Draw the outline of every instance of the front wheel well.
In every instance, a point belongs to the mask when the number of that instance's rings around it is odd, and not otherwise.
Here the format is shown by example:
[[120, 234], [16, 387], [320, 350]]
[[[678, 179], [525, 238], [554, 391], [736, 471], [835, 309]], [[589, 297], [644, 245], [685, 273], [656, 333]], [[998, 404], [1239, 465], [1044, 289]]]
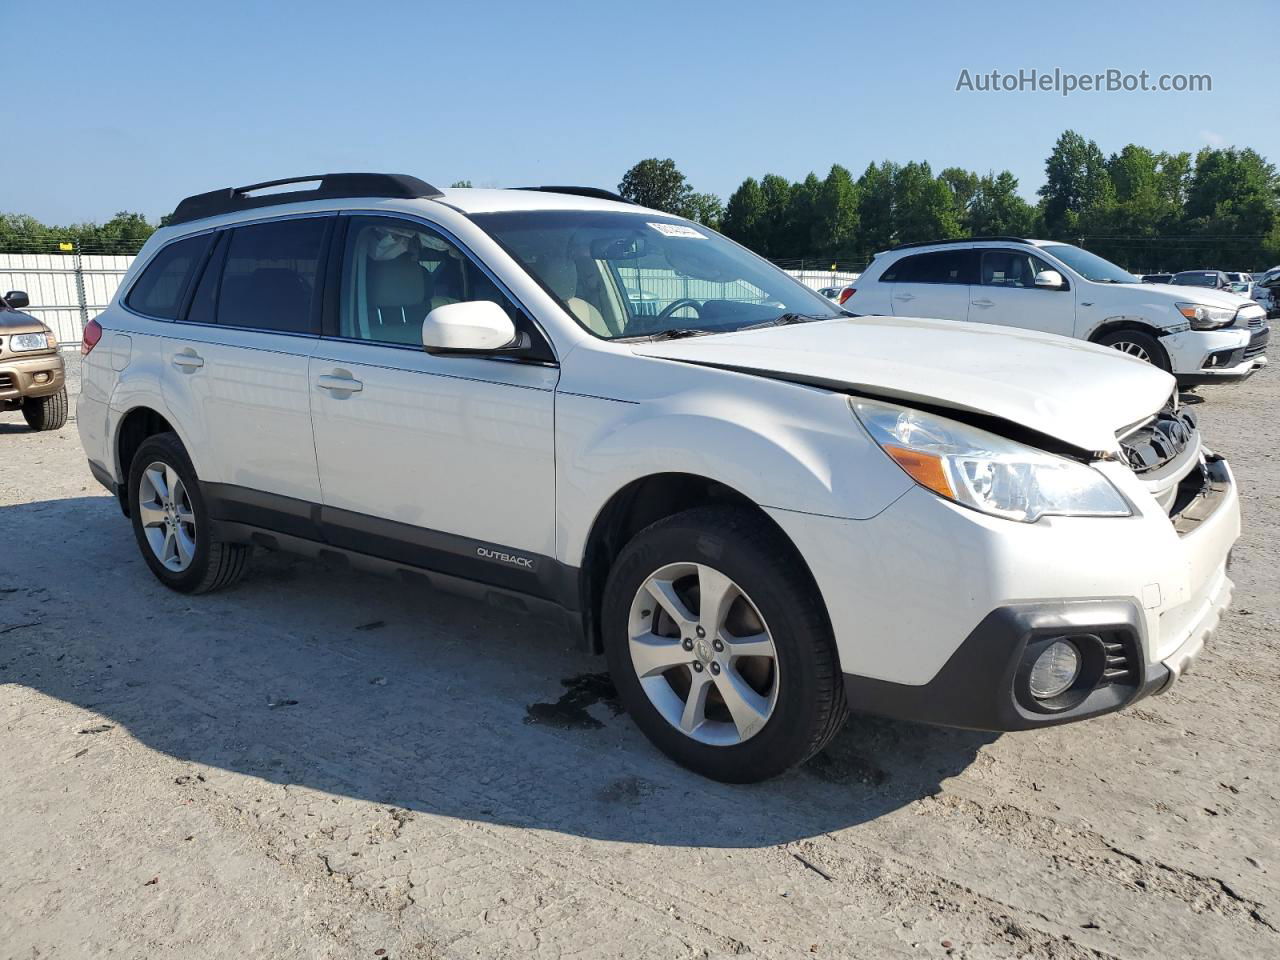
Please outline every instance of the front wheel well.
[[579, 574], [580, 609], [586, 641], [591, 652], [600, 653], [603, 649], [600, 628], [600, 613], [605, 584], [616, 557], [634, 536], [655, 522], [696, 507], [716, 505], [735, 506], [756, 515], [780, 533], [794, 551], [794, 560], [812, 581], [812, 576], [801, 556], [785, 533], [759, 505], [733, 488], [702, 476], [679, 473], [664, 473], [637, 479], [617, 491], [599, 512], [588, 537]]
[[129, 468], [137, 450], [148, 437], [162, 433], [173, 432], [173, 428], [163, 416], [151, 408], [137, 407], [129, 412], [122, 421], [117, 434], [116, 449], [118, 469], [116, 474], [123, 478], [118, 487], [117, 494], [122, 512], [129, 517], [127, 485]]

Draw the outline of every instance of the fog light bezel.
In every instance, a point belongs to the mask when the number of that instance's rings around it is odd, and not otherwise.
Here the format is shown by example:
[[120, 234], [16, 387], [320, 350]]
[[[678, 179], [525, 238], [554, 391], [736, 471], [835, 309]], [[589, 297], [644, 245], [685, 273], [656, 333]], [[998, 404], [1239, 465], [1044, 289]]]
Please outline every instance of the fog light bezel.
[[[1015, 679], [1015, 694], [1022, 708], [1038, 713], [1060, 713], [1078, 706], [1098, 687], [1106, 667], [1106, 654], [1102, 639], [1097, 633], [1083, 631], [1079, 632], [1053, 632], [1032, 638], [1025, 646]], [[1079, 668], [1073, 681], [1065, 690], [1051, 697], [1040, 699], [1031, 692], [1030, 676], [1035, 663], [1050, 647], [1059, 642], [1069, 642], [1076, 650], [1080, 659]]]

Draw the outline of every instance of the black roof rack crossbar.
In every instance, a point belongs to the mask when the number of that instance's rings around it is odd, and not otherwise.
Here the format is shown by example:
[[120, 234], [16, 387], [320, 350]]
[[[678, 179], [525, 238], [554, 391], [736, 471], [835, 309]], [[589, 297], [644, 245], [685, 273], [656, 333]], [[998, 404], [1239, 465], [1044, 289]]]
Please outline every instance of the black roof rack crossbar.
[[[217, 190], [185, 198], [178, 204], [169, 220], [172, 225], [228, 213], [233, 213], [266, 206], [320, 199], [375, 197], [401, 199], [434, 198], [443, 196], [440, 190], [416, 177], [402, 174], [366, 173], [331, 173], [311, 176], [289, 178]], [[254, 191], [291, 184], [304, 184], [315, 183], [315, 188], [284, 191], [251, 197]]]
[[889, 249], [893, 251], [904, 249], [956, 243], [978, 242], [985, 241], [1028, 243], [1027, 239], [1013, 236], [973, 236], [967, 237], [909, 242], [896, 245]]
[[515, 188], [520, 190], [555, 193], [626, 203], [633, 203], [619, 194], [600, 188], [585, 186], [559, 185], [545, 185], [543, 186], [529, 186]]

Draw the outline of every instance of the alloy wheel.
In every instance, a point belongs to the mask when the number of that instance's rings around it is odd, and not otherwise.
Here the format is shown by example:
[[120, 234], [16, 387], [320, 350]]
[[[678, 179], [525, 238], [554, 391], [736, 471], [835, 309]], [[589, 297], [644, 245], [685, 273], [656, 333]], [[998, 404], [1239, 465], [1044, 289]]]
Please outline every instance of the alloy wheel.
[[743, 742], [760, 732], [774, 712], [779, 688], [778, 657], [773, 638], [757, 607], [737, 583], [709, 565], [689, 562], [668, 564], [649, 575], [638, 590], [631, 605], [628, 636], [632, 665], [649, 700], [668, 723], [694, 740], [711, 745], [730, 746]]
[[176, 573], [187, 569], [194, 558], [196, 547], [196, 519], [188, 491], [174, 468], [157, 460], [142, 470], [138, 495], [139, 518], [147, 541], [154, 555], [166, 569]]
[[1112, 342], [1111, 346], [1115, 349], [1149, 363], [1152, 362], [1151, 357], [1147, 351], [1140, 344], [1124, 340]]

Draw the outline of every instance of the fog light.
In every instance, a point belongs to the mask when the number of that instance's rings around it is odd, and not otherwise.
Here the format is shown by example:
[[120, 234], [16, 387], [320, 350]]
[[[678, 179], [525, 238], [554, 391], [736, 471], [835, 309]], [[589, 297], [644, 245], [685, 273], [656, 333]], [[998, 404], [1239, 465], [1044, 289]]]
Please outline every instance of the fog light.
[[1047, 646], [1034, 662], [1029, 679], [1029, 688], [1034, 697], [1041, 700], [1049, 699], [1059, 695], [1069, 689], [1079, 675], [1081, 664], [1081, 656], [1075, 645], [1065, 640], [1057, 640]]
[[34, 381], [37, 383], [45, 383], [49, 381], [50, 375], [46, 372], [41, 372], [34, 375]]

